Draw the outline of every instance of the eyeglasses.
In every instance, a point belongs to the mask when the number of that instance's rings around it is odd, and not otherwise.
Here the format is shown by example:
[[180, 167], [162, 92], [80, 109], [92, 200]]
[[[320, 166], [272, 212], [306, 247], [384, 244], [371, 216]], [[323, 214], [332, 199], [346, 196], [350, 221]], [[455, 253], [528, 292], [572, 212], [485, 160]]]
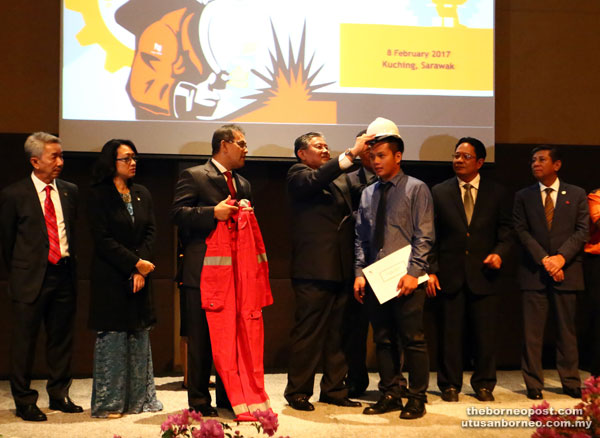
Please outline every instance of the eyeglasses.
[[242, 140], [241, 141], [229, 140], [225, 140], [229, 143], [235, 144], [242, 149], [247, 149], [247, 144], [246, 142]]
[[116, 158], [116, 161], [120, 161], [126, 164], [130, 164], [133, 161], [137, 163], [139, 160], [140, 159], [136, 156], [129, 156], [121, 158]]
[[475, 158], [476, 158], [476, 156], [466, 153], [460, 153], [456, 152], [458, 153], [453, 153], [452, 156], [453, 159], [460, 159], [461, 157], [465, 160], [469, 160]]

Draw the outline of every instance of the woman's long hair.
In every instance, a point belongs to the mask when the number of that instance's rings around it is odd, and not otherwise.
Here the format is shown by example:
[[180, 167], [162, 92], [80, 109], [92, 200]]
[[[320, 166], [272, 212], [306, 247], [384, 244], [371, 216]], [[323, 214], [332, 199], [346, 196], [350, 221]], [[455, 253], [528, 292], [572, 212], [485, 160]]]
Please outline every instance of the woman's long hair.
[[[123, 139], [110, 139], [103, 147], [98, 158], [94, 164], [92, 172], [92, 185], [110, 182], [111, 184], [116, 172], [116, 165], [117, 151], [120, 145], [124, 145], [129, 146], [133, 151], [136, 156], [137, 154], [137, 150], [134, 144], [131, 140]], [[126, 182], [129, 186], [131, 183], [131, 179]]]

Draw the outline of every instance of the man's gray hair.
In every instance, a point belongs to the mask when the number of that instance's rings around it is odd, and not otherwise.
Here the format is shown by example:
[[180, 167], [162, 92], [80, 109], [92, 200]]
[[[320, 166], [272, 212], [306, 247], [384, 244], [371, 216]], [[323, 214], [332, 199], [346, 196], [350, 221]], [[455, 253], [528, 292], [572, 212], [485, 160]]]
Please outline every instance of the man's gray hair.
[[37, 157], [41, 157], [45, 144], [54, 143], [61, 144], [61, 140], [57, 137], [51, 134], [44, 132], [35, 132], [28, 137], [25, 142], [24, 147], [25, 152], [28, 158]]

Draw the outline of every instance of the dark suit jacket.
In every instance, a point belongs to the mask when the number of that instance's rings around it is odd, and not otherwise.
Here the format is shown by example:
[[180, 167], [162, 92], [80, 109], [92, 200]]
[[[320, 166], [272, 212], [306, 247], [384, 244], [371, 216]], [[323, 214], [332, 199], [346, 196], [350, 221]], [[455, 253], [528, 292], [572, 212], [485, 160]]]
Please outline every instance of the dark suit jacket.
[[[171, 211], [171, 218], [178, 227], [180, 241], [183, 253], [183, 260], [181, 264], [180, 281], [183, 286], [199, 288], [200, 278], [206, 247], [205, 241], [210, 232], [216, 228], [217, 221], [214, 217], [214, 207], [220, 202], [227, 198], [230, 192], [224, 177], [210, 160], [204, 164], [187, 169], [182, 172], [175, 189], [174, 199]], [[252, 200], [250, 183], [237, 172], [233, 172], [236, 183], [236, 198]]]
[[[24, 303], [31, 303], [38, 297], [44, 278], [48, 261], [49, 244], [43, 211], [31, 177], [28, 177], [5, 188], [2, 192], [0, 198], [0, 237], [3, 255], [9, 275], [9, 292], [12, 299]], [[62, 208], [72, 264], [72, 271], [73, 287], [75, 287], [75, 255], [74, 228], [76, 221], [78, 201], [78, 189], [76, 185], [57, 178], [56, 182]]]
[[288, 170], [287, 181], [288, 192], [291, 202], [292, 224], [291, 232], [293, 248], [292, 253], [292, 278], [317, 280], [342, 281], [353, 278], [353, 255], [354, 221], [352, 214], [352, 203], [350, 187], [346, 178], [339, 166], [338, 161], [335, 157], [316, 170], [302, 163], [295, 164]]
[[110, 330], [115, 331], [138, 330], [149, 327], [156, 322], [150, 277], [146, 278], [145, 287], [136, 293], [132, 292], [131, 278], [139, 258], [152, 261], [156, 230], [151, 194], [144, 186], [133, 184], [130, 188], [134, 217], [133, 221], [118, 191], [112, 182], [98, 184], [92, 187], [88, 201], [89, 220], [94, 244], [91, 272], [91, 291], [89, 325], [93, 330]]
[[499, 271], [487, 268], [482, 261], [491, 253], [497, 253], [505, 263], [514, 239], [512, 231], [510, 201], [504, 188], [495, 182], [482, 176], [480, 182], [471, 222], [468, 226], [458, 181], [455, 176], [433, 187], [432, 192], [434, 202], [436, 241], [430, 261], [431, 272], [438, 275], [443, 293], [455, 293], [466, 284], [474, 294], [485, 295], [495, 293], [494, 283]]
[[[560, 181], [553, 220], [552, 229], [548, 232], [540, 189], [538, 183], [521, 190], [516, 194], [513, 212], [515, 230], [524, 249], [523, 263], [521, 264], [519, 273], [520, 287], [524, 290], [541, 290], [551, 285], [560, 290], [584, 290], [584, 283], [582, 267], [583, 247], [589, 233], [589, 210], [585, 191], [578, 187]], [[561, 253], [567, 262], [563, 268], [565, 276], [564, 282], [555, 283], [547, 273], [540, 261], [546, 256], [551, 256]]]
[[362, 192], [364, 188], [373, 183], [377, 182], [377, 177], [374, 173], [366, 171], [366, 169], [361, 165], [357, 170], [347, 173], [347, 179], [349, 183], [351, 188], [352, 202], [352, 209], [355, 213], [357, 211], [360, 203], [360, 199]]

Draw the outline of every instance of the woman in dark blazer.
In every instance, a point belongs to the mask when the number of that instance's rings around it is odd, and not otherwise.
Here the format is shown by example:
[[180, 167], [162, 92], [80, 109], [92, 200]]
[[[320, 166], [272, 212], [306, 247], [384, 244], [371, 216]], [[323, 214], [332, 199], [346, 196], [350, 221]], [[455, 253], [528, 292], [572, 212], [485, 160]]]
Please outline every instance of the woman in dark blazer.
[[105, 144], [94, 167], [92, 188], [88, 201], [89, 220], [94, 243], [91, 276], [91, 293], [89, 326], [97, 332], [94, 354], [93, 385], [91, 408], [92, 417], [119, 417], [125, 413], [135, 413], [162, 410], [162, 403], [156, 399], [149, 334], [149, 330], [156, 323], [151, 285], [148, 275], [155, 269], [151, 261], [156, 230], [151, 197], [147, 188], [131, 182], [136, 173], [137, 151], [133, 143], [128, 140], [113, 139]]

